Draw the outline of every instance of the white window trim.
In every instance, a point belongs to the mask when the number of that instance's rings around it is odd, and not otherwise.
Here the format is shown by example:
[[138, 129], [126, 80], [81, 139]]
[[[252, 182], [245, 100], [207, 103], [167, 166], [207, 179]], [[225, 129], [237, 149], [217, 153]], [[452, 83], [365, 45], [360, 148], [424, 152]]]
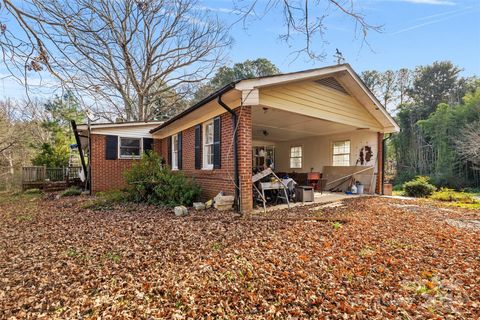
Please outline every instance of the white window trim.
[[[173, 136], [172, 134], [171, 142], [172, 158], [172, 162], [171, 167], [172, 165], [172, 170], [178, 170], [178, 138], [178, 134], [174, 134]], [[176, 150], [176, 154], [174, 159], [174, 157], [174, 146]], [[177, 140], [176, 141], [177, 143], [174, 143], [174, 138], [175, 136]], [[175, 162], [174, 160], [175, 158]]]
[[[292, 145], [294, 146], [290, 146], [289, 153], [289, 165], [290, 169], [302, 169], [303, 167], [303, 156], [304, 158], [303, 149], [303, 145]], [[300, 148], [301, 150], [301, 156], [299, 157], [292, 157], [292, 148]], [[300, 158], [300, 167], [292, 167], [292, 163], [291, 162], [292, 158]]]
[[[335, 165], [334, 161], [334, 157], [340, 155], [346, 155], [348, 154], [349, 158], [349, 161], [347, 166], [350, 166], [351, 162], [351, 151], [352, 153], [351, 146], [351, 140], [349, 139], [346, 139], [342, 140], [338, 140], [332, 141], [331, 148], [331, 160], [332, 166], [338, 166], [340, 165]], [[349, 143], [349, 148], [350, 152], [348, 153], [344, 153], [335, 154], [334, 151], [335, 143], [341, 142], [345, 142], [348, 141]]]
[[[143, 154], [143, 137], [139, 137], [123, 136], [119, 136], [118, 139], [117, 151], [119, 160], [120, 159], [140, 159], [142, 154]], [[133, 155], [129, 156], [125, 155], [121, 155], [121, 141], [122, 137], [124, 139], [139, 139], [140, 141], [140, 152], [138, 156]]]
[[[206, 156], [205, 158], [206, 152], [205, 154], [206, 140], [207, 135], [206, 132], [206, 128], [210, 123], [212, 126], [212, 130], [214, 130], [214, 123], [213, 119], [207, 121], [202, 124], [202, 169], [205, 170], [213, 170], [214, 165], [212, 160], [212, 164], [206, 164], [205, 162]], [[214, 143], [212, 140], [212, 153], [213, 151], [213, 147]]]

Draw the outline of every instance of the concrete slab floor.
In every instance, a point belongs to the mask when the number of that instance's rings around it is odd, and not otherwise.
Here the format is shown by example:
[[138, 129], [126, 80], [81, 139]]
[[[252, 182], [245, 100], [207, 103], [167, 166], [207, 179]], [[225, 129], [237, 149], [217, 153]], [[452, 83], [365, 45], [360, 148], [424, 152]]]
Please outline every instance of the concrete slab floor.
[[[332, 192], [324, 191], [323, 193], [317, 192], [314, 193], [314, 202], [290, 202], [290, 208], [301, 206], [316, 204], [320, 204], [343, 200], [349, 198], [356, 198], [364, 196], [370, 196], [370, 194], [356, 195], [348, 195], [344, 193], [338, 192]], [[266, 211], [271, 211], [283, 209], [287, 209], [288, 205], [286, 203], [282, 204], [274, 205], [267, 206]], [[260, 206], [253, 210], [253, 214], [263, 213], [264, 211], [263, 207]]]

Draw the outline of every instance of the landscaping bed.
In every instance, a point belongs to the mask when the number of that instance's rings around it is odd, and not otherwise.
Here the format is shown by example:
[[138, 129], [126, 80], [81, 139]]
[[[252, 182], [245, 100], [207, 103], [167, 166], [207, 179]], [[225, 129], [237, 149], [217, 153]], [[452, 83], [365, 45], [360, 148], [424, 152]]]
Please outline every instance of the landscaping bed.
[[480, 316], [480, 234], [479, 230], [453, 225], [450, 220], [479, 220], [480, 212], [454, 207], [443, 210], [432, 202], [406, 201], [376, 197], [357, 198], [344, 201], [340, 205], [323, 207], [307, 206], [238, 218], [230, 212], [219, 213], [211, 209], [180, 218], [175, 217], [172, 210], [137, 204], [123, 204], [95, 211], [88, 196], [57, 198], [38, 195], [26, 195], [0, 199], [0, 318], [44, 317], [49, 318], [94, 318], [98, 317], [168, 319], [207, 318], [249, 319], [298, 318], [387, 318], [416, 319], [433, 318], [472, 319]]

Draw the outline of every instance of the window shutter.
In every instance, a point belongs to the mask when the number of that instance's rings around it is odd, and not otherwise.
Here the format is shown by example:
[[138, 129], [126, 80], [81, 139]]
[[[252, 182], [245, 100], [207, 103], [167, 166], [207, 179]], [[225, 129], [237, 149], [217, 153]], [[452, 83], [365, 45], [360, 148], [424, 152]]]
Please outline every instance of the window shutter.
[[145, 154], [148, 150], [149, 151], [153, 150], [153, 146], [154, 140], [151, 138], [143, 138], [143, 151]]
[[202, 129], [201, 125], [197, 125], [196, 127], [195, 125], [195, 169], [201, 169], [202, 163], [201, 151], [202, 143]]
[[221, 167], [221, 119], [220, 117], [216, 117], [213, 122], [214, 128], [214, 133], [213, 154], [213, 165], [214, 169], [220, 169]]
[[182, 132], [179, 132], [177, 136], [177, 155], [178, 169], [181, 170], [182, 168]]
[[108, 135], [104, 138], [106, 138], [106, 146], [105, 159], [108, 160], [116, 160], [118, 157], [118, 136], [112, 135]]
[[167, 163], [170, 167], [172, 164], [172, 138], [170, 135], [167, 140], [168, 142], [168, 156]]

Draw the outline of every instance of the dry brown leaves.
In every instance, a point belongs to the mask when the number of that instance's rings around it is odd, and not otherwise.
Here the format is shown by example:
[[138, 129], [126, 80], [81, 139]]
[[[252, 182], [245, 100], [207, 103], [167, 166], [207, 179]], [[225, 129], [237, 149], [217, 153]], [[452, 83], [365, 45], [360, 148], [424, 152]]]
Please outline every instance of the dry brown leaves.
[[147, 206], [128, 206], [105, 212], [83, 209], [84, 198], [54, 200], [21, 200], [0, 204], [0, 318], [157, 318], [180, 319], [196, 318], [255, 319], [291, 318], [416, 319], [434, 318], [473, 319], [480, 316], [480, 231], [456, 228], [444, 222], [446, 218], [472, 217], [478, 219], [480, 213], [458, 209], [448, 212], [432, 206], [416, 203], [412, 206], [398, 200], [377, 198], [351, 199], [342, 207], [310, 212], [306, 207], [270, 213], [259, 217], [235, 218], [229, 213], [220, 214], [212, 211], [177, 219], [170, 211]]

